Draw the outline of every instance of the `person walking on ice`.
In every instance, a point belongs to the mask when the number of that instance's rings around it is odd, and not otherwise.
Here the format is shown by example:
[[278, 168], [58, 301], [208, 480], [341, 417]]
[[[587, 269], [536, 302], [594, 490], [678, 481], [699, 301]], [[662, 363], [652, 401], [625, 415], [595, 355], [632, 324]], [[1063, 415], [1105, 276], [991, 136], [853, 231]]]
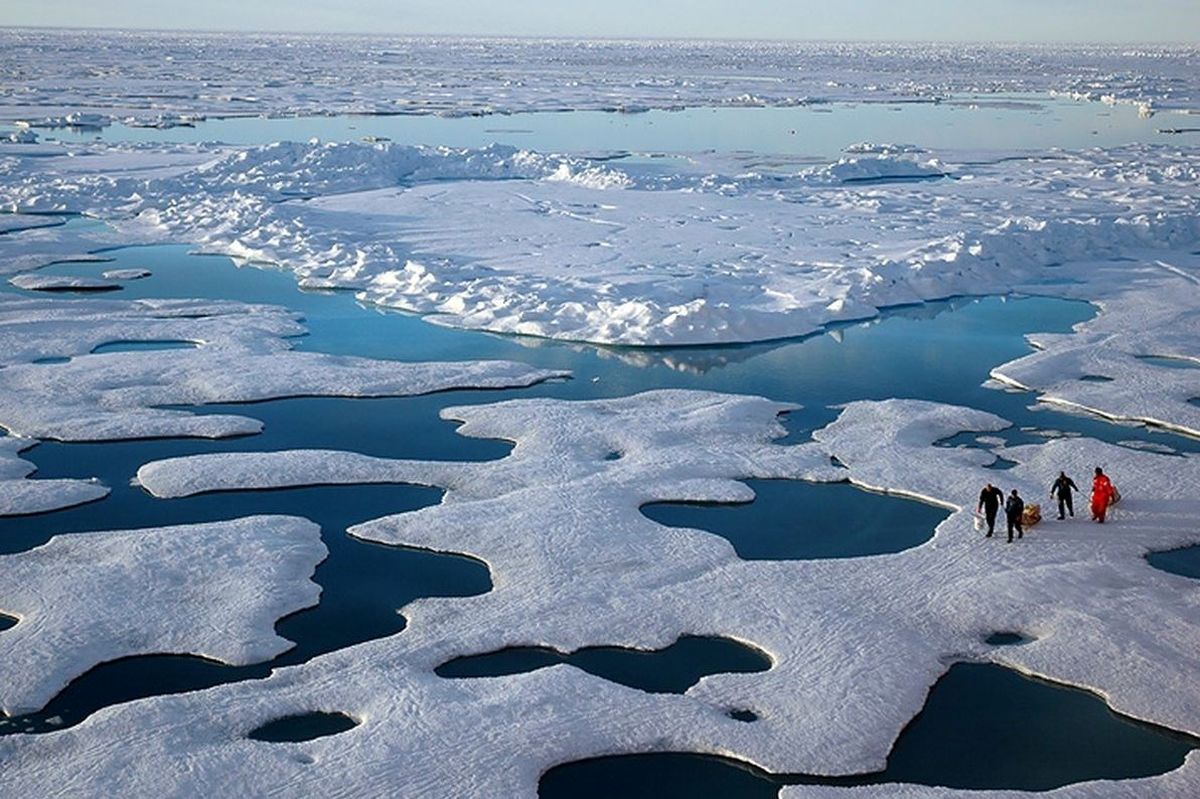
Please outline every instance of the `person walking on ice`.
[[1058, 520], [1065, 519], [1064, 510], [1074, 517], [1072, 491], [1079, 492], [1073, 480], [1060, 471], [1060, 474], [1051, 487], [1051, 497], [1058, 499]]
[[989, 481], [981, 492], [978, 503], [976, 513], [984, 512], [988, 529], [985, 538], [993, 535], [996, 517], [1004, 496], [1002, 491], [993, 486]]
[[1009, 543], [1013, 542], [1013, 530], [1016, 529], [1018, 538], [1023, 538], [1023, 531], [1022, 522], [1025, 506], [1016, 489], [1012, 490], [1005, 506], [1007, 523], [1008, 541]]
[[1110, 480], [1103, 472], [1102, 467], [1096, 467], [1091, 496], [1091, 507], [1092, 519], [1100, 523], [1104, 523], [1108, 508], [1114, 499], [1115, 489]]

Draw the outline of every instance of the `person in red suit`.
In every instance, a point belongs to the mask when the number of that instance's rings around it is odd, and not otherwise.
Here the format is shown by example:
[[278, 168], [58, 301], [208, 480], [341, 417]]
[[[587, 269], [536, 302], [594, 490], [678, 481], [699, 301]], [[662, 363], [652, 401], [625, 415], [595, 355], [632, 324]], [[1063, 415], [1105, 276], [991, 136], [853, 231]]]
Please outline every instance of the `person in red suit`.
[[1092, 519], [1100, 523], [1104, 522], [1108, 508], [1112, 501], [1114, 493], [1114, 488], [1109, 478], [1105, 475], [1100, 467], [1096, 467], [1091, 496], [1091, 505]]

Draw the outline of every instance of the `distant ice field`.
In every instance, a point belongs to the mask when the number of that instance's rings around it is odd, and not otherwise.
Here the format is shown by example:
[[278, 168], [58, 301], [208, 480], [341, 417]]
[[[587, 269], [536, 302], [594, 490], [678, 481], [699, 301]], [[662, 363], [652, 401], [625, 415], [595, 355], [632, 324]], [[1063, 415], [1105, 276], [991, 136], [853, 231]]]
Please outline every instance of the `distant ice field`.
[[529, 111], [669, 109], [704, 106], [789, 106], [852, 100], [928, 102], [968, 93], [1056, 92], [1140, 105], [1148, 109], [1195, 108], [1200, 101], [1196, 46], [979, 45], [911, 43], [680, 41], [611, 41], [555, 39], [470, 39], [297, 35], [237, 35], [206, 33], [38, 31], [10, 29], [0, 32], [7, 80], [0, 82], [0, 115], [91, 113], [120, 118], [131, 115], [141, 124], [173, 124], [199, 116], [274, 114], [502, 114]]

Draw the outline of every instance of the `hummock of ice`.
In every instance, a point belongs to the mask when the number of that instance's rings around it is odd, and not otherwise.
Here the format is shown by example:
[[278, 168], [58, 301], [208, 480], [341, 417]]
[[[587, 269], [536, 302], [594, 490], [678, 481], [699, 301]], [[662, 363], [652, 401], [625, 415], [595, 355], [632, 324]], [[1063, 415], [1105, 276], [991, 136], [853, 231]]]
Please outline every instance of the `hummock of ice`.
[[15, 276], [9, 279], [9, 283], [18, 288], [31, 291], [106, 291], [120, 288], [120, 284], [109, 279], [80, 276], [28, 273]]
[[33, 480], [27, 479], [35, 470], [34, 464], [18, 457], [18, 453], [35, 445], [35, 441], [7, 436], [0, 436], [0, 516], [6, 516], [39, 513], [66, 508], [100, 499], [109, 494], [109, 489], [97, 482], [87, 480], [65, 479]]
[[131, 655], [159, 653], [193, 654], [239, 666], [271, 659], [293, 645], [273, 632], [276, 619], [317, 603], [321, 588], [309, 579], [327, 552], [316, 524], [291, 516], [256, 516], [233, 521], [128, 531], [84, 533], [60, 536], [30, 551], [0, 557], [0, 610], [19, 621], [0, 637], [0, 655], [5, 665], [0, 707], [10, 715], [38, 710], [73, 679], [99, 663]]
[[797, 106], [842, 100], [935, 102], [951, 94], [1056, 92], [1086, 100], [1136, 103], [1148, 113], [1157, 108], [1196, 108], [1200, 101], [1196, 46], [1052, 45], [970, 45], [919, 43], [596, 41], [178, 33], [10, 30], [0, 31], [0, 50], [19, 70], [0, 90], [0, 118], [63, 125], [106, 122], [132, 115], [134, 125], [171, 126], [202, 115], [479, 114], [585, 109], [629, 112], [702, 106]]
[[148, 270], [140, 268], [129, 268], [127, 269], [116, 269], [103, 272], [101, 276], [107, 280], [122, 281], [143, 279], [153, 274]]
[[[294, 313], [276, 307], [196, 300], [145, 300], [130, 302], [95, 300], [65, 302], [0, 296], [0, 425], [15, 435], [32, 438], [84, 441], [172, 436], [221, 437], [259, 432], [262, 423], [250, 417], [226, 414], [200, 415], [161, 406], [248, 402], [290, 396], [404, 396], [458, 388], [524, 387], [563, 374], [505, 361], [406, 363], [290, 350], [286, 338], [305, 332]], [[188, 349], [88, 354], [99, 345], [120, 341], [187, 341], [199, 345]], [[69, 358], [66, 362], [35, 363], [45, 358]]]
[[[558, 763], [606, 753], [677, 750], [725, 754], [777, 771], [831, 774], [878, 770], [902, 727], [920, 710], [930, 685], [956, 660], [990, 661], [1098, 691], [1119, 711], [1192, 733], [1200, 731], [1199, 655], [1200, 595], [1191, 581], [1150, 568], [1144, 553], [1200, 542], [1195, 524], [1200, 464], [1192, 458], [1133, 451], [1078, 437], [995, 451], [1019, 465], [1002, 474], [1003, 486], [1039, 498], [1060, 468], [1080, 478], [1096, 463], [1106, 463], [1125, 495], [1114, 525], [1045, 522], [1017, 544], [983, 540], [973, 528], [970, 509], [981, 485], [1000, 474], [984, 467], [994, 454], [932, 446], [960, 430], [996, 431], [1006, 423], [988, 413], [909, 400], [853, 403], [810, 444], [780, 446], [777, 402], [699, 392], [658, 391], [620, 399], [583, 402], [528, 400], [447, 410], [466, 435], [510, 438], [517, 443], [510, 457], [490, 463], [420, 463], [321, 451], [203, 455], [146, 465], [138, 478], [148, 490], [165, 497], [211, 490], [347, 482], [423, 482], [449, 489], [441, 505], [358, 525], [351, 534], [370, 540], [473, 555], [490, 565], [494, 589], [481, 597], [420, 599], [402, 609], [410, 623], [402, 634], [328, 654], [261, 680], [115, 706], [62, 733], [0, 740], [0, 786], [8, 793], [166, 792], [290, 790], [314, 795], [352, 789], [421, 796], [534, 796], [539, 773]], [[954, 511], [925, 545], [892, 555], [824, 561], [741, 561], [723, 537], [657, 525], [639, 513], [639, 505], [659, 500], [735, 501], [752, 496], [740, 478], [846, 479], [936, 501]], [[444, 660], [513, 645], [662, 647], [683, 634], [728, 636], [761, 648], [773, 659], [769, 672], [711, 675], [681, 696], [642, 693], [564, 665], [500, 678], [443, 681], [432, 670]], [[274, 718], [311, 711], [344, 712], [361, 723], [348, 732], [294, 746], [248, 741], [245, 733]], [[1162, 778], [1121, 784], [1118, 790], [1200, 790], [1194, 756], [1187, 766]], [[1020, 631], [1033, 640], [1023, 647], [992, 648], [983, 639], [999, 629]], [[760, 718], [750, 725], [727, 717], [730, 708], [750, 709]], [[1065, 788], [1059, 796], [1093, 795], [1104, 783]], [[834, 455], [849, 469], [830, 467]]]
[[[701, 161], [673, 173], [494, 146], [471, 150], [393, 145], [292, 143], [246, 148], [195, 145], [172, 147], [71, 146], [30, 158], [13, 151], [14, 168], [0, 177], [0, 203], [19, 210], [78, 211], [112, 219], [128, 241], [188, 241], [207, 251], [286, 265], [306, 286], [355, 288], [364, 300], [427, 314], [433, 322], [475, 329], [627, 345], [676, 345], [765, 340], [809, 334], [829, 322], [873, 316], [883, 307], [960, 295], [1020, 291], [1096, 301], [1103, 313], [1094, 330], [1116, 329], [1120, 320], [1150, 319], [1175, 339], [1168, 355], [1195, 357], [1200, 321], [1190, 310], [1200, 303], [1200, 265], [1192, 253], [1200, 243], [1200, 149], [1146, 146], [992, 159], [922, 151], [910, 145], [857, 145], [838, 163], [791, 174], [713, 172]], [[1120, 337], [1088, 334], [1044, 338], [1047, 350], [1000, 376], [1046, 391], [1049, 398], [1114, 416], [1140, 418], [1127, 385], [1154, 386], [1163, 369], [1122, 354]], [[22, 270], [111, 243], [111, 230], [29, 230], [0, 237], [0, 269]], [[1163, 424], [1200, 433], [1192, 398], [1200, 395], [1196, 373], [1171, 376], [1171, 392], [1140, 414]], [[1083, 350], [1121, 366], [1123, 385], [1064, 385]]]

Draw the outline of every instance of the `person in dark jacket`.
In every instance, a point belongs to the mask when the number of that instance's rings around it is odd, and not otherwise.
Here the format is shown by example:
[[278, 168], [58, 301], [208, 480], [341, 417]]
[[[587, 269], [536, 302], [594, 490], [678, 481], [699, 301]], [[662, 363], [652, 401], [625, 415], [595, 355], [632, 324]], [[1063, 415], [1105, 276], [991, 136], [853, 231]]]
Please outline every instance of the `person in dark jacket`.
[[981, 492], [976, 513], [984, 512], [988, 529], [986, 537], [992, 537], [994, 530], [995, 520], [1004, 496], [1001, 490], [988, 483]]
[[1074, 517], [1072, 491], [1078, 492], [1078, 488], [1071, 478], [1067, 477], [1062, 471], [1053, 484], [1051, 490], [1051, 497], [1058, 499], [1058, 520], [1065, 519], [1064, 510]]
[[1013, 489], [1010, 494], [1005, 506], [1007, 520], [1008, 542], [1013, 542], [1013, 530], [1016, 529], [1018, 538], [1023, 538], [1023, 534], [1022, 519], [1025, 505], [1023, 501], [1019, 496], [1017, 490]]

